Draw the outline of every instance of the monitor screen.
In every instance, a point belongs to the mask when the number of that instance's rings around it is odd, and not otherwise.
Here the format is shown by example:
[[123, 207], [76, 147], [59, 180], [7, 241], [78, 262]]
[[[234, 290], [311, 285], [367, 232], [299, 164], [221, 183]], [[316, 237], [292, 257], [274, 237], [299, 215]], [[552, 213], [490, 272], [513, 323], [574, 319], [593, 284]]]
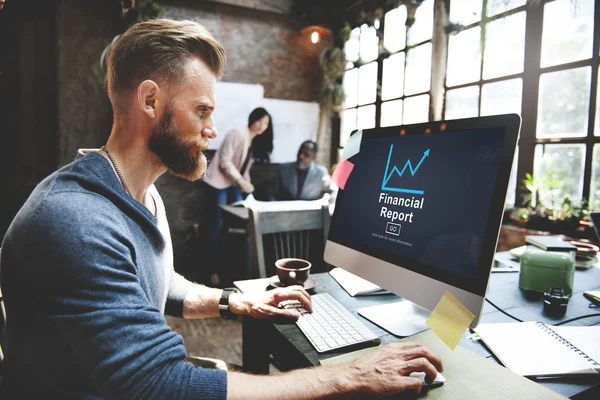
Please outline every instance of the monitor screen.
[[516, 138], [514, 132], [507, 141], [507, 127], [500, 124], [466, 125], [458, 123], [443, 131], [422, 127], [413, 131], [397, 127], [373, 129], [364, 131], [359, 153], [351, 158], [354, 168], [338, 198], [330, 232], [329, 240], [398, 266], [479, 295], [484, 295], [496, 242]]

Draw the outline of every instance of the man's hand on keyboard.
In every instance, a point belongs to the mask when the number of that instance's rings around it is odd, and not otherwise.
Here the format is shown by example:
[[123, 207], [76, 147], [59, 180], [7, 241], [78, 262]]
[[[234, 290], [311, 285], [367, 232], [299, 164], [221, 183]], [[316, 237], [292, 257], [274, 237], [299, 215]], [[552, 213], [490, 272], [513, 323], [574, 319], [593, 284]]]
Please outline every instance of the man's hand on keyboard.
[[426, 382], [432, 383], [438, 372], [443, 372], [442, 362], [439, 356], [417, 342], [397, 343], [389, 344], [374, 352], [347, 364], [350, 371], [348, 379], [354, 380], [359, 387], [359, 392], [369, 396], [387, 396], [406, 390], [416, 390], [418, 394], [421, 390], [422, 383], [420, 378], [407, 376], [414, 372], [424, 372], [426, 376]]
[[300, 313], [295, 307], [289, 308], [279, 308], [281, 302], [295, 301], [299, 302], [301, 307], [312, 313], [312, 305], [310, 296], [302, 286], [289, 286], [291, 287], [279, 288], [264, 292], [255, 294], [247, 294], [235, 293], [230, 295], [230, 308], [233, 313], [243, 315], [248, 315], [258, 319], [267, 319], [280, 317], [284, 317], [296, 319], [300, 318]]

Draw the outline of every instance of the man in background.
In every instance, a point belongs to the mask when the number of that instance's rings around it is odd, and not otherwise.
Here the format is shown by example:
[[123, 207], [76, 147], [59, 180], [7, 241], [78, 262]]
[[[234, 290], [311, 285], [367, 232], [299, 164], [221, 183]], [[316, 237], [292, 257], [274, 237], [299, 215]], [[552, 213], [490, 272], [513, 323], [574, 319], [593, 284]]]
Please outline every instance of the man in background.
[[327, 193], [331, 193], [330, 183], [331, 179], [326, 168], [316, 163], [315, 161], [318, 150], [316, 142], [308, 140], [303, 142], [298, 151], [296, 162], [286, 163], [281, 165], [272, 185], [270, 193], [270, 200], [315, 200], [320, 198]]

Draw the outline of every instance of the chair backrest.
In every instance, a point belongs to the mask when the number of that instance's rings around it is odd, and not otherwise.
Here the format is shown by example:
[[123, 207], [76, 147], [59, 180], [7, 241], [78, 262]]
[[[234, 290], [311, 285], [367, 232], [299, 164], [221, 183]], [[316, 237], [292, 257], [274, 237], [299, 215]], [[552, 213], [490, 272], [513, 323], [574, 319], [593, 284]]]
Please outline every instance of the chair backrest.
[[319, 209], [299, 210], [267, 210], [249, 209], [250, 223], [249, 225], [254, 265], [259, 278], [266, 278], [268, 273], [274, 272], [274, 263], [277, 259], [291, 257], [307, 259], [315, 266], [323, 265], [323, 249], [330, 223], [330, 214], [328, 204]]

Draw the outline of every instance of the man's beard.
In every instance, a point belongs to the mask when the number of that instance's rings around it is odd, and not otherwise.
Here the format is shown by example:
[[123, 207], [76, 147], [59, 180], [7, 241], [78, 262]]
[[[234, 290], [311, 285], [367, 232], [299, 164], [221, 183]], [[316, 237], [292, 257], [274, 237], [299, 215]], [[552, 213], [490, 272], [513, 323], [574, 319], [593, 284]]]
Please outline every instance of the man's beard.
[[151, 133], [149, 141], [149, 148], [157, 155], [168, 169], [177, 176], [190, 181], [194, 181], [203, 177], [206, 171], [207, 161], [205, 156], [202, 152], [202, 146], [199, 142], [186, 141], [184, 136], [173, 122], [171, 109], [167, 109], [159, 124], [154, 127]]

